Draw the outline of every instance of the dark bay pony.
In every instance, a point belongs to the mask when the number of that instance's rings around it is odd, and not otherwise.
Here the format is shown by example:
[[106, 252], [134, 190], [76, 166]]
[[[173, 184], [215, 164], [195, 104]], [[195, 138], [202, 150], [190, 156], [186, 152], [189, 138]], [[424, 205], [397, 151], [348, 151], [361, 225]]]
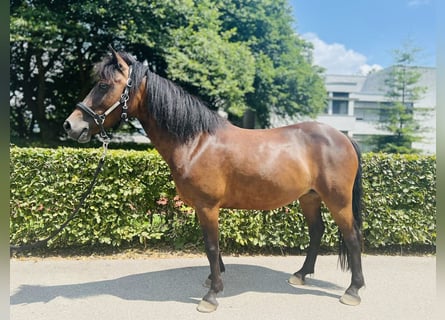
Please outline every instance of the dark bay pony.
[[147, 66], [137, 61], [129, 54], [112, 50], [112, 54], [96, 66], [98, 81], [91, 91], [66, 120], [63, 126], [69, 137], [80, 142], [88, 142], [92, 136], [116, 125], [123, 116], [134, 117], [139, 120], [151, 141], [169, 166], [180, 197], [196, 210], [202, 230], [211, 272], [207, 282], [211, 287], [197, 307], [200, 312], [213, 312], [217, 307], [216, 295], [224, 289], [221, 274], [225, 269], [220, 253], [218, 222], [219, 208], [253, 209], [268, 210], [286, 205], [298, 199], [309, 227], [310, 241], [307, 255], [302, 268], [290, 277], [289, 282], [294, 285], [303, 285], [306, 275], [314, 272], [314, 267], [324, 227], [320, 211], [322, 201], [326, 204], [341, 232], [340, 259], [342, 267], [350, 269], [352, 274], [351, 284], [339, 301], [349, 305], [360, 304], [359, 290], [364, 284], [361, 262], [361, 175], [360, 154], [355, 143], [343, 134], [330, 126], [315, 122], [306, 122], [279, 128], [263, 130], [249, 130], [236, 127], [205, 106], [201, 101], [170, 81], [150, 72]]

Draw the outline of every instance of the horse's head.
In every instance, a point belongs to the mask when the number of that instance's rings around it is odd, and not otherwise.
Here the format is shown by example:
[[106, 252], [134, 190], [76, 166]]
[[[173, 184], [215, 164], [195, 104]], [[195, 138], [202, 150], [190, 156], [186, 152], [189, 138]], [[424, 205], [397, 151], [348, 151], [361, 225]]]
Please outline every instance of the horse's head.
[[89, 142], [92, 136], [98, 133], [104, 138], [108, 138], [106, 134], [105, 129], [115, 126], [122, 120], [126, 120], [128, 116], [127, 111], [128, 108], [127, 103], [132, 82], [131, 74], [132, 68], [119, 53], [110, 47], [112, 55], [104, 60], [96, 66], [96, 72], [98, 81], [83, 101], [77, 104], [76, 108], [62, 125], [70, 138], [82, 143]]

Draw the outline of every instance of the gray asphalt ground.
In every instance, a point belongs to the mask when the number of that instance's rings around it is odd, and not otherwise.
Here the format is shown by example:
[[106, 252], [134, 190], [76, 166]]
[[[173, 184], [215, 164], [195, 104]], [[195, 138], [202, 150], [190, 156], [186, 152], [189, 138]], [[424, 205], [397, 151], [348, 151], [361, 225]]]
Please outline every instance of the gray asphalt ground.
[[208, 290], [201, 285], [209, 273], [208, 261], [204, 256], [191, 258], [183, 257], [135, 259], [99, 259], [95, 258], [67, 259], [10, 259], [10, 320], [103, 320], [172, 319], [176, 320], [199, 319], [261, 320], [282, 319], [359, 319], [363, 320], [408, 319], [422, 320], [435, 319], [436, 299], [436, 257], [371, 256], [363, 255], [363, 267], [367, 287], [361, 290], [362, 303], [355, 307], [343, 305], [338, 300], [350, 282], [350, 273], [341, 271], [337, 266], [337, 256], [319, 256], [314, 276], [307, 279], [306, 286], [294, 287], [287, 284], [288, 277], [300, 267], [304, 260], [304, 256], [286, 256], [225, 257], [224, 261], [228, 270], [224, 275], [225, 291], [219, 295], [219, 306], [216, 312], [209, 314], [201, 314], [196, 311], [196, 305]]

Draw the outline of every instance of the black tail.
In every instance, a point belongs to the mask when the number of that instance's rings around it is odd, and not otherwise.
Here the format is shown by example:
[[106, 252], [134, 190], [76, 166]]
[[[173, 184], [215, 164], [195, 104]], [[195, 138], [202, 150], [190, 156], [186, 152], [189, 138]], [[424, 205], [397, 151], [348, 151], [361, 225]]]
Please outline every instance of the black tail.
[[[361, 245], [362, 241], [362, 236], [361, 232], [362, 226], [362, 196], [363, 192], [362, 187], [362, 164], [361, 153], [359, 149], [358, 145], [355, 141], [351, 139], [351, 142], [356, 152], [358, 160], [358, 167], [353, 187], [353, 192], [352, 205], [354, 220], [355, 224], [354, 224], [360, 245]], [[342, 270], [350, 270], [350, 259], [348, 249], [342, 235], [339, 230], [339, 262]]]

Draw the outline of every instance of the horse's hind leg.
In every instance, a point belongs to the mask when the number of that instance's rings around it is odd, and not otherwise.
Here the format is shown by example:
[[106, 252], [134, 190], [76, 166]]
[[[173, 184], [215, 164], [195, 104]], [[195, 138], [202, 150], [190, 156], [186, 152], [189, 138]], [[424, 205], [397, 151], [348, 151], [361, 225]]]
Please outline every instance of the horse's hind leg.
[[321, 198], [314, 191], [303, 196], [299, 199], [302, 210], [308, 224], [310, 238], [310, 242], [306, 258], [301, 269], [293, 274], [289, 279], [289, 283], [295, 285], [303, 285], [305, 280], [305, 275], [314, 273], [314, 268], [323, 233], [324, 233], [324, 226], [321, 215]]
[[361, 256], [361, 239], [360, 232], [357, 226], [349, 227], [345, 228], [339, 225], [339, 227], [343, 235], [343, 241], [346, 246], [347, 250], [346, 254], [348, 267], [347, 267], [351, 269], [351, 283], [343, 296], [341, 297], [340, 301], [345, 304], [350, 305], [357, 305], [361, 303], [361, 299], [358, 293], [359, 289], [364, 286], [364, 279], [362, 271]]
[[342, 266], [342, 268], [346, 268], [351, 270], [351, 283], [345, 293], [340, 300], [343, 303], [349, 305], [360, 305], [361, 299], [358, 293], [359, 289], [364, 286], [364, 279], [362, 271], [361, 254], [361, 237], [360, 228], [357, 224], [353, 216], [351, 204], [343, 207], [338, 207], [325, 200], [327, 207], [331, 212], [334, 220], [337, 224], [342, 235], [343, 239], [340, 245], [342, 249], [340, 252], [340, 258], [346, 262]]

